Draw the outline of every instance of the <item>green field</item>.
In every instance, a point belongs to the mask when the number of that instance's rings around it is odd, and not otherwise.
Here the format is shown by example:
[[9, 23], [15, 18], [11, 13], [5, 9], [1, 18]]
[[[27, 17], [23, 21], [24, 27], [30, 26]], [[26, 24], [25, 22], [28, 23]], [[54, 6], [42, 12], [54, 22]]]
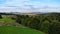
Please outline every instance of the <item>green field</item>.
[[[0, 34], [46, 34], [40, 31], [37, 31], [37, 30], [25, 27], [21, 25], [19, 27], [13, 26], [4, 26], [2, 25], [4, 24], [0, 24], [1, 25], [3, 26], [1, 26], [0, 27]], [[8, 23], [6, 22], [11, 23], [15, 23], [17, 21], [10, 19], [12, 18], [9, 18], [5, 16], [1, 19], [0, 18], [0, 23]]]
[[8, 16], [3, 16], [1, 20], [0, 18], [0, 22], [8, 22], [13, 23], [17, 21], [13, 20], [12, 19], [7, 17]]
[[0, 34], [44, 34], [44, 33], [36, 30], [24, 27], [19, 27], [7, 26], [0, 26]]

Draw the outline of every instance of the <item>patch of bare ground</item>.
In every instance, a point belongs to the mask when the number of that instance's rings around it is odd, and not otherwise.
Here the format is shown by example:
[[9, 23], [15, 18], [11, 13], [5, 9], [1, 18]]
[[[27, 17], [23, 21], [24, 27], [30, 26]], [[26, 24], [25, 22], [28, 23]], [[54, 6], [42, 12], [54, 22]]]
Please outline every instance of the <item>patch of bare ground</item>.
[[0, 22], [0, 26], [14, 26], [18, 27], [22, 25], [18, 23], [14, 23], [4, 22]]

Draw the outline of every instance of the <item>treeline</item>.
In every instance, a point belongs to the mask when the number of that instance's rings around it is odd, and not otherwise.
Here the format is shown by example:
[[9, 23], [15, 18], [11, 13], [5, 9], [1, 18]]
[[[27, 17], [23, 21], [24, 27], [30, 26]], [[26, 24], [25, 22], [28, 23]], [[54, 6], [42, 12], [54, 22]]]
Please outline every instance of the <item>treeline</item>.
[[34, 16], [28, 15], [15, 15], [17, 16], [16, 21], [17, 23], [18, 21], [18, 23], [23, 25], [34, 29], [39, 30], [48, 34], [60, 34], [60, 13], [52, 13], [48, 14], [36, 14], [39, 16], [33, 15]]

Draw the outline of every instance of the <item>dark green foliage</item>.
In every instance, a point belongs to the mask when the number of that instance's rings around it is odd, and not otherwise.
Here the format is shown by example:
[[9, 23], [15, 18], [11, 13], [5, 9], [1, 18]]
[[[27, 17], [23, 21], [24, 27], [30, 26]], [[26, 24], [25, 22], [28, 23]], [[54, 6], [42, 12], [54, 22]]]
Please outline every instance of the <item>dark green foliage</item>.
[[17, 15], [16, 22], [19, 22], [17, 23], [21, 24], [21, 19], [19, 15]]
[[50, 27], [49, 30], [49, 34], [60, 34], [60, 22], [56, 21], [54, 22], [53, 23]]
[[60, 13], [52, 13], [48, 14], [44, 14], [42, 16], [42, 14], [37, 16], [35, 15], [36, 16], [32, 15], [34, 16], [27, 15], [23, 15], [17, 16], [16, 21], [21, 24], [31, 28], [39, 30], [44, 32], [48, 34], [60, 34], [60, 14], [59, 16]]
[[41, 31], [48, 33], [49, 28], [50, 26], [50, 22], [46, 20], [47, 21], [43, 21], [40, 26], [41, 26], [40, 28], [40, 32]]
[[0, 20], [2, 18], [1, 14], [0, 16]]
[[39, 27], [38, 26], [40, 22], [40, 20], [36, 18], [34, 18], [29, 25], [30, 27], [38, 30]]

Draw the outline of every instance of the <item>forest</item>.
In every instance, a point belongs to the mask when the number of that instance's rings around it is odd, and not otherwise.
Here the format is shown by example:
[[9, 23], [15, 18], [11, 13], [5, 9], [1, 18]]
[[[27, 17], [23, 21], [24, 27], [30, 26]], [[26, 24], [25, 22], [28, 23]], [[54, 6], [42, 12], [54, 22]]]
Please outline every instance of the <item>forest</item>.
[[[19, 30], [18, 32], [21, 32], [20, 30], [21, 30], [21, 28], [26, 29], [27, 32], [23, 33], [26, 34], [28, 31], [27, 30], [28, 28], [35, 29], [34, 31], [36, 30], [46, 33], [46, 34], [60, 34], [60, 13], [35, 14], [34, 16], [33, 14], [29, 15], [27, 14], [27, 15], [0, 15], [0, 27], [2, 27], [2, 28], [0, 28], [1, 29], [1, 31], [4, 31], [3, 28], [5, 28], [5, 27], [8, 28], [9, 27], [9, 29], [11, 29], [11, 32], [12, 30], [15, 31], [13, 30], [14, 28], [13, 27], [15, 27], [16, 26], [17, 30]], [[8, 26], [12, 26], [12, 28]], [[16, 29], [15, 32], [17, 32]], [[5, 29], [5, 31], [7, 30]], [[24, 30], [22, 32], [24, 32]], [[25, 27], [28, 27], [28, 28]], [[25, 26], [23, 27], [23, 26]], [[17, 28], [17, 27], [19, 27]], [[8, 31], [9, 32], [9, 30]], [[31, 32], [33, 32], [31, 31]], [[0, 32], [0, 33], [2, 33]], [[2, 25], [3, 25], [3, 26]], [[19, 29], [18, 29], [19, 28]], [[30, 29], [29, 29], [30, 30]], [[5, 32], [4, 32], [5, 33]], [[13, 32], [14, 33], [14, 32]], [[35, 33], [35, 32], [34, 32]], [[19, 33], [20, 34], [20, 33]], [[37, 34], [37, 33], [36, 34]]]
[[46, 33], [47, 34], [60, 34], [60, 13], [49, 13], [45, 14], [41, 14], [31, 15], [15, 15], [18, 16], [14, 19], [16, 19], [16, 23], [17, 21], [18, 23], [30, 28], [38, 30]]

